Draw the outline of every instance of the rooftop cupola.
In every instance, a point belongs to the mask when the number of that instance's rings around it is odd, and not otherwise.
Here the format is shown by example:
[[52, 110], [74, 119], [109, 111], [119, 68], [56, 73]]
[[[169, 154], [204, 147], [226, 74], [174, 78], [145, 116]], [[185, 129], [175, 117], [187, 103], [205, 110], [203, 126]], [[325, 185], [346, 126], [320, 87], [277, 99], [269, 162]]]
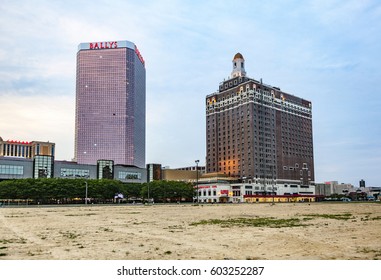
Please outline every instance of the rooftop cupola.
[[240, 76], [241, 77], [245, 77], [246, 75], [244, 64], [245, 61], [241, 53], [237, 53], [234, 57], [232, 62], [233, 64], [233, 70], [231, 74], [232, 78]]

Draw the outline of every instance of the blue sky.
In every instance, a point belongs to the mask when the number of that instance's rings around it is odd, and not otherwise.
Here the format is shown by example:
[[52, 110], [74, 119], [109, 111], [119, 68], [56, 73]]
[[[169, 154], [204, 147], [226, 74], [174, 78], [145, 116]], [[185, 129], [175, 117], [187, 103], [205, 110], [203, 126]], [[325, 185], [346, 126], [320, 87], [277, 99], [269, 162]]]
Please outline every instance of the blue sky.
[[1, 0], [0, 7], [0, 136], [6, 139], [51, 141], [56, 143], [56, 159], [70, 160], [74, 153], [74, 118], [76, 57], [77, 47], [80, 42], [127, 40], [134, 42], [140, 50], [146, 62], [147, 80], [147, 137], [146, 141], [147, 163], [159, 163], [172, 168], [193, 165], [196, 158], [205, 165], [205, 96], [217, 90], [219, 83], [230, 76], [232, 59], [236, 52], [242, 53], [246, 62], [246, 71], [248, 76], [280, 88], [284, 91], [312, 101], [315, 167], [316, 182], [335, 180], [357, 186], [360, 179], [364, 179], [368, 185], [381, 186], [381, 111], [381, 95], [379, 83], [381, 79], [381, 3], [377, 1], [147, 1], [78, 1], [33, 1]]

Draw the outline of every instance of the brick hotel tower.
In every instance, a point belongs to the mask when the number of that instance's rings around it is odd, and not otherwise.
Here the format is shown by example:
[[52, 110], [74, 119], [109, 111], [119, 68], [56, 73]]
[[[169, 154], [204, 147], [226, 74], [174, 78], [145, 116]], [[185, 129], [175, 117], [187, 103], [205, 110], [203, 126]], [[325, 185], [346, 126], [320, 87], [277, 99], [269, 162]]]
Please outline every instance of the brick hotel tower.
[[75, 143], [75, 160], [80, 164], [96, 164], [98, 160], [112, 160], [115, 164], [130, 165], [145, 168], [145, 151], [146, 79], [145, 64], [143, 58], [134, 43], [127, 41], [110, 42], [81, 43], [78, 48], [77, 59], [76, 96]]
[[314, 184], [314, 170], [312, 124], [312, 109], [311, 102], [284, 92], [280, 88], [268, 85], [261, 81], [246, 77], [245, 66], [245, 60], [241, 54], [237, 53], [233, 59], [233, 70], [229, 79], [220, 83], [218, 92], [212, 93], [206, 97], [206, 168], [208, 173], [223, 173], [229, 176], [251, 182], [261, 182], [269, 184], [275, 180], [278, 184], [287, 183], [305, 185]]

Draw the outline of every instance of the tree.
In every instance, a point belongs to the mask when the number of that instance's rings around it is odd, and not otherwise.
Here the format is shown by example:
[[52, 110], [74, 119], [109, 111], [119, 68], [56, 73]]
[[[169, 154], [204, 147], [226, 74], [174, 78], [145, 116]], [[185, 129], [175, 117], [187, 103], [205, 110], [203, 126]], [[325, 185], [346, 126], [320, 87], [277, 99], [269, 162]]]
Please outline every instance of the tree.
[[183, 199], [190, 201], [193, 199], [193, 187], [190, 183], [174, 181], [153, 181], [146, 184], [142, 187], [141, 195], [144, 199], [150, 198], [156, 201], [162, 202], [173, 201], [171, 202], [180, 201]]

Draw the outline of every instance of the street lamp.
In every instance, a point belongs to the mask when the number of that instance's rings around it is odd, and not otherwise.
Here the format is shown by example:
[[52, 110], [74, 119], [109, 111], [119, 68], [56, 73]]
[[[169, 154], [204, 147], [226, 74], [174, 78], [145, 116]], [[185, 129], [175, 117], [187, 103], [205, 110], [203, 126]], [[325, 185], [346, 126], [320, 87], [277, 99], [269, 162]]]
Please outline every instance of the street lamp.
[[199, 201], [199, 197], [198, 182], [198, 166], [199, 160], [195, 160], [196, 166], [196, 182], [197, 198], [197, 204]]
[[148, 203], [150, 203], [150, 198], [149, 187], [149, 183], [147, 183], [148, 199]]
[[86, 180], [85, 183], [86, 187], [85, 194], [85, 205], [87, 205], [87, 202], [88, 198], [87, 200], [88, 194], [88, 184]]

